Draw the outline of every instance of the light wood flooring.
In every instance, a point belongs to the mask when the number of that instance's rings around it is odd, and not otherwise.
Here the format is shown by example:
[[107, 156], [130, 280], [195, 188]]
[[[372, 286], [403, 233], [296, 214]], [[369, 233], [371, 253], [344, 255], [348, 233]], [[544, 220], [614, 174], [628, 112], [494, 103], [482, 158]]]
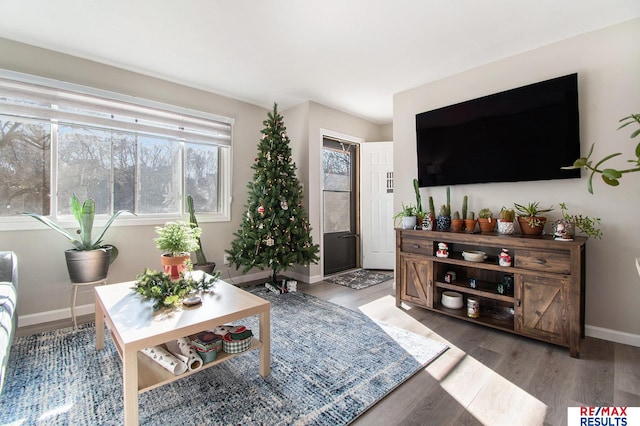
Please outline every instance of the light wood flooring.
[[[450, 347], [447, 351], [423, 370], [408, 380], [371, 408], [352, 424], [359, 426], [386, 425], [566, 425], [568, 406], [640, 406], [640, 348], [587, 337], [582, 342], [580, 359], [570, 358], [568, 349], [477, 325], [408, 305], [402, 309], [395, 307], [393, 280], [362, 290], [355, 290], [325, 282], [310, 285], [299, 282], [298, 290], [364, 313], [371, 317], [444, 342]], [[70, 320], [19, 329], [17, 335], [24, 335], [72, 325]], [[93, 315], [78, 317], [79, 323], [93, 321]]]

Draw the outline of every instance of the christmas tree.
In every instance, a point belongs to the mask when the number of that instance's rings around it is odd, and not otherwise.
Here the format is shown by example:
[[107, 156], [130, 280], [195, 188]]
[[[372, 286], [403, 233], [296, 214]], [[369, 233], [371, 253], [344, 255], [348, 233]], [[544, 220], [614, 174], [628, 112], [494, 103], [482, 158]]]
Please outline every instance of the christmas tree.
[[274, 104], [273, 112], [268, 112], [268, 119], [263, 122], [264, 127], [258, 146], [258, 153], [252, 166], [254, 173], [253, 181], [248, 183], [248, 202], [239, 231], [233, 234], [236, 238], [232, 243], [232, 248], [226, 251], [230, 256], [229, 262], [237, 268], [244, 265], [243, 274], [255, 267], [261, 269], [270, 268], [272, 272], [271, 282], [277, 287], [277, 273], [297, 264], [302, 265], [317, 263], [319, 247], [313, 243], [310, 233], [311, 229], [302, 202], [302, 188], [296, 176], [296, 165], [292, 160], [289, 142], [282, 116], [277, 112], [277, 104]]

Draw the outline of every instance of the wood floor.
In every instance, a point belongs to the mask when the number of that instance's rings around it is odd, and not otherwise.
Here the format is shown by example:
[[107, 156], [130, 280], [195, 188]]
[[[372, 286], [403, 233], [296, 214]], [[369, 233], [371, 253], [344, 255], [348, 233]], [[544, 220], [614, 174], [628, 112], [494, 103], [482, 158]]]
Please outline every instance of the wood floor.
[[[449, 346], [448, 350], [424, 370], [415, 375], [366, 412], [352, 424], [359, 426], [386, 425], [565, 425], [568, 406], [640, 406], [640, 348], [587, 337], [582, 342], [580, 359], [570, 358], [568, 349], [483, 327], [418, 308], [395, 308], [393, 281], [362, 290], [355, 290], [325, 282], [310, 285], [299, 282], [298, 290], [364, 313], [371, 317], [444, 342]], [[18, 336], [72, 325], [69, 321], [18, 329]], [[78, 317], [79, 322], [94, 321], [92, 316]]]

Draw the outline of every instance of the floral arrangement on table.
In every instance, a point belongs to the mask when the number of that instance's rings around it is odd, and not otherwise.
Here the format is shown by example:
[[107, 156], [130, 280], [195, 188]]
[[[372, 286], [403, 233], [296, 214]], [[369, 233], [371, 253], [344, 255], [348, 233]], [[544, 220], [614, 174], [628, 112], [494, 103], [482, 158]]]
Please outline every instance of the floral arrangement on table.
[[208, 291], [214, 286], [220, 275], [219, 271], [212, 275], [203, 274], [200, 278], [196, 279], [189, 273], [181, 273], [179, 279], [174, 280], [166, 273], [146, 268], [143, 272], [137, 275], [134, 285], [133, 290], [145, 299], [149, 299], [154, 301], [153, 308], [154, 311], [164, 308], [176, 308], [187, 297], [192, 294], [201, 291]]

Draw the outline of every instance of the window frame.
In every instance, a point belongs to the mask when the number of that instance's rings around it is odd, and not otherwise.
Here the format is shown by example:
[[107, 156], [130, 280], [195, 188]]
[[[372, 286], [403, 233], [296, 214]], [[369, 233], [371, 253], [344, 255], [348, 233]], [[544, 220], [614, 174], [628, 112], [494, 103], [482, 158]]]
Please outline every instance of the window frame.
[[[0, 69], [0, 78], [26, 84], [40, 85], [48, 89], [64, 91], [72, 95], [85, 96], [100, 100], [104, 100], [106, 104], [113, 102], [127, 107], [153, 110], [170, 115], [178, 114], [196, 122], [211, 121], [214, 126], [219, 123], [228, 127], [228, 143], [217, 142], [217, 138], [211, 137], [208, 143], [218, 147], [219, 176], [218, 191], [220, 211], [215, 213], [197, 212], [198, 223], [217, 222], [227, 222], [231, 220], [232, 163], [234, 119], [232, 118], [173, 105], [76, 84]], [[202, 143], [203, 139], [193, 140], [173, 137], [179, 139], [182, 177], [180, 188], [182, 199], [179, 213], [143, 213], [136, 216], [123, 214], [111, 226], [159, 225], [171, 220], [188, 220], [190, 214], [186, 211], [185, 174], [185, 154], [186, 146], [189, 142]], [[58, 155], [57, 124], [55, 118], [48, 118], [43, 121], [51, 123], [52, 132], [51, 139], [50, 178], [50, 218], [64, 228], [74, 228], [78, 226], [73, 215], [57, 215], [57, 203], [58, 173], [57, 163]], [[40, 229], [49, 229], [44, 225], [29, 217], [21, 216], [0, 216], [0, 231]], [[112, 214], [96, 214], [94, 226], [99, 228], [105, 225]], [[123, 130], [117, 126], [113, 126], [113, 130]]]

